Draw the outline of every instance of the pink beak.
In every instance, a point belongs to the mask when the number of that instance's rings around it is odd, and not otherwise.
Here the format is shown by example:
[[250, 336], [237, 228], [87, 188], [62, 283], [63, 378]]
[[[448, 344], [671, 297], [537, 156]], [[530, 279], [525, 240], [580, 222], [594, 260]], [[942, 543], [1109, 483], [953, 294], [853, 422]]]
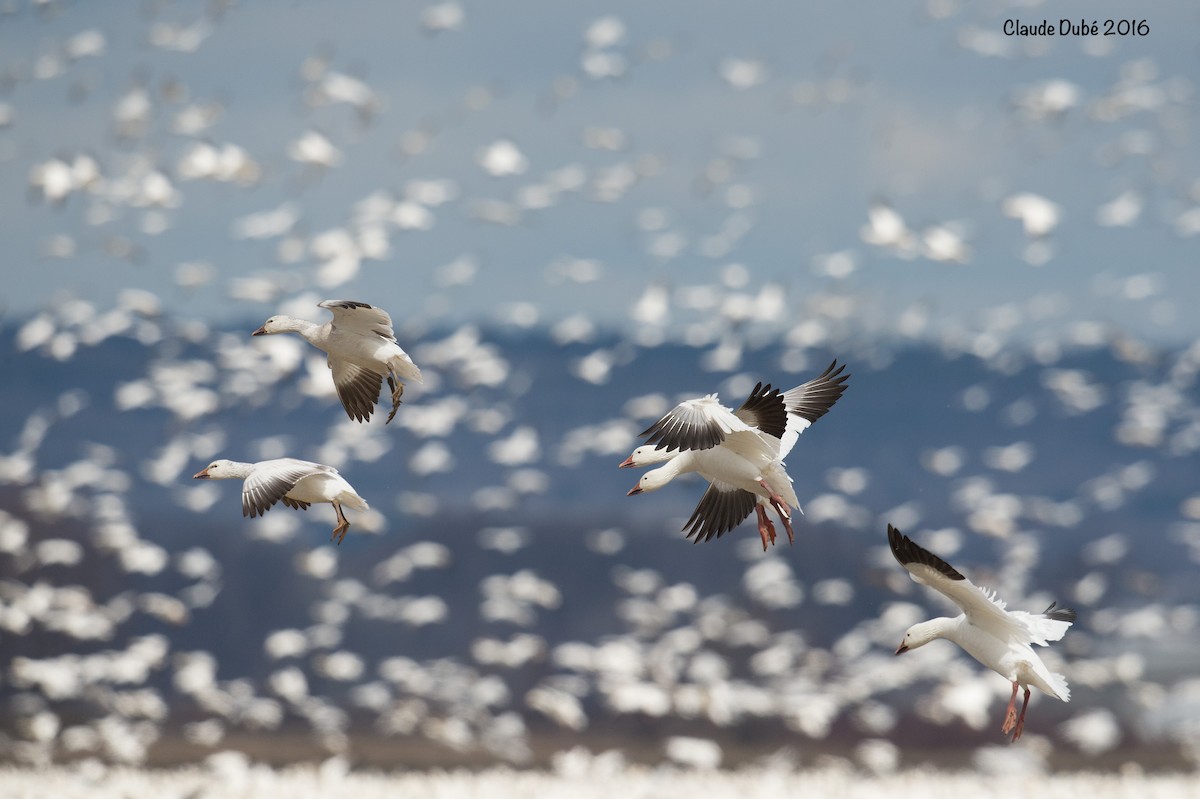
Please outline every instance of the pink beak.
[[627, 494], [627, 496], [631, 496], [643, 493], [643, 489], [639, 485], [635, 485]]
[[206, 468], [197, 473], [193, 477], [193, 479], [211, 479], [208, 473], [208, 468]]
[[895, 653], [897, 656], [904, 653], [908, 651], [907, 644], [902, 643], [898, 648]]
[[630, 455], [620, 464], [618, 468], [630, 468], [635, 466], [632, 455]]
[[266, 335], [268, 333], [265, 329], [265, 325], [253, 331], [251, 335], [254, 336]]

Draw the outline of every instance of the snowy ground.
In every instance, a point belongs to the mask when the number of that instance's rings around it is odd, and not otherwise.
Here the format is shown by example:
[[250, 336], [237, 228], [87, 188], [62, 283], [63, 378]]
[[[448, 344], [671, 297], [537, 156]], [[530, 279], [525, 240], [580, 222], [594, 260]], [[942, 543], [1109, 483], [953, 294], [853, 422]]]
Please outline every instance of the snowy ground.
[[1092, 773], [987, 775], [972, 771], [908, 771], [886, 776], [870, 776], [844, 767], [807, 770], [683, 771], [671, 768], [622, 767], [615, 769], [588, 769], [578, 773], [506, 770], [393, 773], [347, 771], [335, 763], [274, 770], [267, 767], [215, 770], [211, 766], [162, 771], [116, 768], [0, 769], [0, 785], [9, 799], [137, 797], [215, 799], [286, 796], [290, 799], [351, 797], [361, 799], [404, 797], [408, 799], [465, 799], [469, 797], [522, 797], [586, 799], [607, 799], [614, 794], [630, 797], [735, 797], [742, 798], [789, 796], [856, 798], [879, 797], [1009, 797], [1032, 796], [1151, 799], [1196, 796], [1197, 777], [1193, 774]]

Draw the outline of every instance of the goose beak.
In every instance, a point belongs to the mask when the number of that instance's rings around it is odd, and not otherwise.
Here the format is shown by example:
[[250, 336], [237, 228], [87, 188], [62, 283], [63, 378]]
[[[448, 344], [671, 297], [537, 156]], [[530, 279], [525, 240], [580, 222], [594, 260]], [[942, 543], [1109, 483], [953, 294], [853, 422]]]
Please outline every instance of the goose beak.
[[206, 468], [197, 473], [193, 477], [193, 479], [211, 479], [208, 473], [208, 468]]
[[618, 468], [630, 468], [635, 466], [632, 454], [620, 464]]
[[251, 335], [254, 336], [266, 335], [268, 333], [265, 329], [265, 325], [253, 331]]
[[908, 651], [908, 646], [902, 642], [900, 646], [899, 646], [894, 654], [898, 656]]
[[627, 494], [627, 496], [631, 496], [643, 493], [643, 489], [639, 485], [635, 485]]

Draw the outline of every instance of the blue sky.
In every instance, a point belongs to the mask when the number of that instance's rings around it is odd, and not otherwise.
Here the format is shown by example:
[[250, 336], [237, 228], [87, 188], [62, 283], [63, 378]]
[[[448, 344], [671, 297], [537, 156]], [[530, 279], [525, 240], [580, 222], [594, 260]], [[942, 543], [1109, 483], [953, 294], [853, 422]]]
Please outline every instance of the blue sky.
[[[1021, 39], [1000, 34], [1004, 19], [1129, 17], [1129, 7], [1115, 3], [975, 5], [939, 1], [871, 5], [763, 3], [245, 3], [226, 9], [192, 53], [162, 47], [170, 27], [203, 24], [207, 4], [61, 4], [42, 14], [23, 4], [0, 21], [8, 125], [0, 128], [0, 210], [6, 221], [6, 270], [26, 276], [0, 296], [6, 316], [25, 317], [69, 295], [107, 306], [122, 287], [157, 293], [168, 312], [222, 322], [263, 316], [294, 294], [362, 298], [424, 322], [502, 319], [517, 302], [533, 307], [540, 323], [579, 313], [609, 328], [628, 324], [629, 308], [652, 282], [682, 288], [718, 283], [732, 263], [746, 267], [747, 288], [782, 285], [794, 314], [828, 294], [853, 297], [856, 316], [893, 319], [915, 304], [931, 310], [932, 330], [976, 327], [997, 305], [1026, 309], [1031, 297], [1051, 298], [1057, 325], [1092, 319], [1165, 342], [1185, 342], [1200, 333], [1200, 322], [1179, 299], [1196, 295], [1195, 240], [1179, 234], [1180, 216], [1200, 204], [1194, 36], [1200, 10], [1174, 2], [1137, 5], [1151, 32], [1145, 37]], [[356, 203], [381, 190], [398, 197], [427, 180], [447, 181], [452, 199], [432, 208], [429, 230], [386, 230], [388, 251], [339, 285], [316, 285], [322, 259], [312, 248], [317, 235], [351, 225]], [[915, 234], [945, 225], [970, 247], [964, 264], [906, 255], [862, 240], [871, 204], [893, 206]], [[180, 161], [196, 143], [237, 144], [257, 163], [262, 175], [250, 185], [182, 178]], [[57, 205], [28, 188], [36, 165], [80, 154], [97, 160], [106, 188], [79, 190]], [[361, 78], [379, 99], [368, 122], [346, 103], [310, 107], [303, 70], [322, 57], [325, 73]], [[294, 212], [291, 261], [279, 262], [281, 237], [246, 241], [230, 234], [239, 219], [286, 205]], [[1062, 220], [1036, 241], [1002, 211], [1005, 199], [1031, 192], [1058, 205]], [[172, 208], [138, 208], [120, 195], [120, 181], [149, 168], [162, 172], [179, 195]], [[114, 107], [135, 86], [145, 86], [152, 105], [145, 126], [123, 139], [115, 134]], [[340, 163], [324, 169], [289, 158], [288, 147], [312, 130], [341, 150]], [[1061, 113], [1030, 114], [1019, 99], [1050, 81], [1062, 81], [1074, 98]], [[520, 174], [493, 176], [480, 165], [480, 152], [509, 140], [525, 160]], [[267, 302], [230, 298], [231, 280], [262, 276], [286, 288]], [[211, 126], [184, 135], [171, 122], [188, 105], [212, 103], [221, 109]], [[74, 36], [89, 30], [103, 34], [102, 52], [47, 67]], [[582, 188], [558, 192], [544, 207], [518, 209], [522, 197], [572, 173], [582, 176]], [[1124, 195], [1141, 207], [1131, 225], [1098, 225], [1098, 208]], [[177, 285], [179, 264], [210, 264], [212, 280], [193, 289]], [[470, 283], [445, 287], [443, 267], [466, 257], [478, 266]], [[458, 10], [462, 25], [438, 34], [426, 30], [425, 14]], [[595, 263], [588, 283], [557, 277], [573, 258]], [[498, 203], [516, 224], [479, 221], [480, 203]], [[832, 276], [818, 266], [829, 253], [843, 253], [852, 269]], [[110, 253], [112, 240], [127, 241], [140, 256], [133, 262]], [[420, 152], [402, 152], [416, 130], [427, 138]], [[597, 187], [615, 180], [619, 190], [601, 201]], [[608, 66], [620, 73], [608, 78], [588, 74]], [[1143, 106], [1131, 109], [1112, 100], [1119, 95]]]

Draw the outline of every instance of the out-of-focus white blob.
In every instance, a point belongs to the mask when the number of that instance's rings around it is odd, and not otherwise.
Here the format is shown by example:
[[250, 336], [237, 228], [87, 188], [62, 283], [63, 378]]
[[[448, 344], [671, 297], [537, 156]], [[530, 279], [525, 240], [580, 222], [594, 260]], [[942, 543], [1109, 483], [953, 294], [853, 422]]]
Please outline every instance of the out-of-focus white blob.
[[1003, 35], [1002, 31], [993, 26], [983, 27], [974, 24], [964, 26], [958, 29], [956, 39], [959, 46], [978, 55], [991, 58], [1005, 58], [1010, 56], [1014, 50], [1013, 37]]
[[668, 759], [682, 766], [693, 769], [711, 771], [719, 768], [723, 758], [723, 751], [719, 744], [711, 740], [686, 736], [672, 736], [667, 739], [664, 745], [664, 750]]
[[173, 661], [174, 669], [173, 684], [180, 693], [194, 696], [212, 690], [216, 684], [217, 661], [210, 653], [202, 651], [179, 652], [174, 655]]
[[984, 464], [993, 469], [1015, 473], [1021, 471], [1033, 461], [1035, 456], [1035, 449], [1033, 443], [1021, 441], [1004, 447], [992, 447], [985, 449], [982, 458]]
[[121, 566], [126, 572], [150, 575], [156, 575], [164, 569], [168, 562], [168, 554], [164, 549], [150, 542], [139, 540], [130, 545], [123, 547], [119, 552]]
[[581, 358], [572, 361], [569, 368], [572, 374], [584, 381], [596, 385], [602, 385], [608, 382], [612, 368], [615, 364], [615, 352], [607, 349], [598, 349]]
[[529, 168], [529, 162], [527, 158], [520, 150], [515, 143], [507, 139], [501, 139], [480, 150], [477, 154], [477, 162], [488, 174], [494, 177], [503, 177], [523, 174]]
[[946, 223], [926, 228], [921, 234], [921, 254], [930, 260], [963, 264], [970, 262], [972, 253], [961, 224]]
[[1096, 214], [1097, 224], [1104, 227], [1127, 227], [1136, 224], [1144, 208], [1144, 199], [1140, 193], [1129, 189], [1098, 208]]
[[180, 109], [174, 118], [172, 125], [172, 132], [180, 136], [197, 137], [209, 130], [217, 123], [223, 112], [222, 106], [215, 102], [200, 102], [189, 104]]
[[1103, 385], [1097, 381], [1088, 373], [1081, 370], [1065, 369], [1046, 369], [1042, 375], [1042, 384], [1051, 391], [1067, 412], [1073, 415], [1087, 413], [1101, 407], [1107, 401], [1107, 393]]
[[509, 437], [492, 442], [488, 447], [489, 456], [493, 462], [507, 466], [515, 466], [536, 462], [541, 456], [541, 450], [537, 430], [530, 426], [522, 426], [515, 429]]
[[[497, 387], [509, 378], [510, 366], [501, 356], [498, 348], [493, 345], [482, 343], [479, 329], [469, 325], [460, 328], [444, 340], [423, 343], [416, 348], [415, 359], [420, 362], [438, 363], [443, 370], [450, 371], [463, 388], [469, 389], [479, 386]], [[481, 411], [476, 418], [481, 418], [486, 415]]]
[[513, 669], [521, 668], [530, 663], [543, 657], [546, 651], [546, 643], [540, 636], [526, 634], [517, 634], [508, 642], [487, 638], [476, 639], [471, 648], [472, 657], [480, 664], [498, 666]]
[[484, 598], [480, 608], [481, 617], [489, 621], [504, 621], [523, 626], [530, 626], [536, 621], [535, 606], [550, 610], [561, 605], [562, 595], [554, 584], [540, 578], [532, 570], [522, 570], [510, 576], [495, 575], [485, 578], [480, 585]]
[[175, 283], [184, 289], [195, 289], [210, 283], [217, 277], [217, 271], [215, 266], [207, 262], [185, 262], [177, 265], [175, 271]]
[[221, 566], [208, 550], [198, 547], [194, 547], [174, 555], [175, 567], [185, 577], [195, 580], [217, 580], [221, 574]]
[[479, 545], [482, 549], [496, 551], [508, 555], [512, 554], [527, 546], [532, 539], [531, 533], [527, 528], [519, 527], [488, 527], [479, 531], [477, 538]]
[[625, 547], [625, 535], [619, 530], [614, 528], [590, 532], [586, 538], [587, 546], [591, 551], [601, 555], [611, 556], [619, 553]]
[[1030, 780], [1046, 773], [1046, 758], [1049, 753], [1046, 747], [1028, 745], [1020, 747], [989, 745], [978, 748], [970, 759], [976, 768], [984, 774], [1003, 778], [1019, 773]]
[[1062, 215], [1060, 206], [1044, 197], [1030, 192], [1014, 194], [1002, 202], [1002, 211], [1007, 216], [1021, 221], [1026, 237], [1037, 238], [1047, 235], [1057, 227]]
[[307, 639], [301, 631], [293, 629], [285, 629], [270, 633], [264, 641], [264, 649], [269, 657], [276, 659], [301, 656], [307, 651], [308, 647]]
[[318, 673], [330, 679], [341, 682], [351, 682], [357, 680], [363, 674], [364, 666], [362, 659], [354, 653], [342, 650], [315, 658], [315, 667]]
[[875, 738], [864, 740], [855, 747], [855, 758], [862, 767], [871, 773], [880, 776], [891, 774], [898, 770], [900, 759], [900, 748], [886, 739]]
[[28, 524], [23, 520], [10, 514], [4, 510], [0, 510], [0, 553], [11, 555], [22, 551], [26, 546], [29, 534]]
[[235, 183], [245, 186], [255, 185], [262, 176], [262, 168], [244, 149], [231, 143], [216, 145], [205, 142], [195, 142], [185, 151], [176, 165], [176, 172], [183, 180], [197, 180], [204, 179]]
[[74, 566], [82, 562], [84, 555], [84, 548], [77, 542], [66, 539], [45, 539], [37, 543], [34, 552], [40, 566], [44, 567], [53, 565]]
[[428, 32], [435, 33], [460, 30], [465, 19], [465, 11], [462, 5], [454, 0], [450, 0], [428, 6], [421, 13], [421, 24]]
[[360, 79], [337, 71], [329, 70], [322, 75], [319, 80], [311, 84], [305, 98], [312, 106], [336, 103], [342, 103], [352, 106], [363, 119], [370, 119], [380, 107], [382, 101], [366, 82]]
[[458, 425], [468, 417], [471, 409], [465, 399], [457, 395], [452, 395], [439, 400], [432, 400], [406, 408], [406, 413], [396, 421], [417, 437], [443, 437], [451, 435]]
[[853, 585], [849, 580], [838, 578], [831, 578], [815, 582], [812, 587], [813, 598], [816, 603], [824, 605], [836, 605], [843, 606], [848, 605], [853, 601], [855, 593]]
[[182, 730], [184, 739], [194, 745], [206, 747], [216, 747], [225, 737], [225, 726], [218, 719], [208, 719], [203, 721], [189, 722], [183, 725]]
[[838, 280], [845, 279], [855, 272], [858, 266], [858, 256], [853, 250], [843, 250], [837, 252], [817, 255], [812, 258], [812, 271], [819, 276], [828, 277]]
[[1125, 558], [1129, 550], [1129, 543], [1126, 537], [1120, 533], [1114, 533], [1089, 542], [1083, 547], [1082, 554], [1084, 561], [1090, 565], [1114, 564]]
[[1183, 211], [1175, 218], [1174, 223], [1175, 231], [1180, 237], [1187, 238], [1195, 235], [1200, 234], [1200, 205]]
[[742, 580], [743, 588], [749, 597], [763, 606], [775, 609], [796, 607], [801, 604], [804, 598], [804, 592], [788, 563], [777, 557], [764, 558], [747, 569]]
[[595, 20], [589, 25], [584, 34], [585, 43], [588, 48], [596, 50], [614, 47], [620, 45], [626, 36], [627, 31], [624, 22], [618, 17], [610, 15]]
[[1072, 743], [1084, 754], [1093, 757], [1111, 750], [1117, 746], [1121, 738], [1121, 731], [1116, 719], [1111, 712], [1103, 708], [1097, 708], [1088, 711], [1061, 724], [1059, 728], [1064, 738]]
[[113, 107], [112, 113], [115, 127], [118, 135], [125, 138], [138, 138], [144, 135], [148, 131], [154, 109], [149, 92], [143, 86], [136, 86], [131, 88], [118, 98]]
[[635, 440], [636, 428], [625, 420], [611, 420], [604, 422], [572, 429], [563, 436], [558, 453], [558, 463], [567, 466], [572, 466], [581, 462], [585, 455], [612, 456], [627, 454]]
[[214, 31], [213, 25], [207, 18], [202, 16], [190, 25], [183, 25], [178, 23], [159, 21], [150, 26], [148, 39], [152, 46], [160, 49], [184, 53], [194, 53]]
[[569, 692], [548, 685], [541, 685], [529, 691], [525, 697], [525, 702], [528, 707], [543, 714], [561, 726], [577, 731], [585, 729], [588, 725], [588, 718], [579, 699]]
[[908, 227], [903, 218], [895, 209], [886, 203], [876, 202], [868, 208], [868, 222], [860, 231], [860, 236], [865, 243], [894, 250], [903, 257], [910, 257], [916, 252], [916, 237]]
[[69, 162], [58, 157], [32, 166], [29, 175], [29, 184], [44, 200], [54, 203], [59, 203], [75, 192], [82, 191], [92, 192], [100, 190], [104, 185], [104, 179], [99, 165], [93, 157], [83, 154], [76, 154]]
[[595, 339], [597, 331], [596, 324], [589, 318], [581, 314], [575, 314], [557, 321], [550, 329], [550, 335], [555, 344], [562, 346], [579, 343], [588, 343]]
[[870, 474], [865, 468], [859, 467], [851, 468], [835, 468], [828, 471], [826, 477], [828, 484], [834, 489], [851, 496], [858, 495], [868, 487], [870, 480]]
[[437, 268], [434, 275], [437, 285], [444, 287], [471, 285], [479, 271], [479, 263], [475, 257], [468, 255], [463, 255], [448, 263]]
[[765, 62], [759, 60], [729, 57], [722, 60], [718, 66], [718, 72], [721, 78], [730, 86], [736, 90], [746, 90], [758, 86], [767, 81], [769, 77], [769, 71]]
[[661, 326], [666, 325], [670, 319], [670, 296], [666, 287], [658, 283], [651, 283], [643, 292], [630, 309], [630, 316], [637, 324]]
[[164, 594], [151, 592], [142, 594], [138, 598], [138, 608], [145, 613], [173, 625], [183, 625], [190, 619], [190, 612], [186, 604], [178, 599]]
[[231, 235], [236, 239], [267, 239], [285, 235], [293, 229], [300, 217], [300, 209], [295, 203], [287, 202], [274, 209], [244, 216], [234, 220], [231, 226]]
[[419, 448], [410, 458], [408, 464], [410, 471], [419, 476], [427, 476], [432, 474], [452, 472], [455, 466], [455, 459], [447, 446], [442, 441], [430, 441]]
[[1019, 111], [1028, 118], [1038, 121], [1051, 120], [1060, 117], [1080, 104], [1083, 94], [1081, 88], [1076, 84], [1064, 79], [1051, 79], [1017, 91], [1014, 98], [1014, 102]]
[[338, 562], [337, 553], [327, 547], [322, 547], [306, 553], [298, 553], [295, 558], [295, 566], [297, 573], [309, 576], [319, 580], [326, 580], [331, 578], [336, 574]]
[[317, 131], [309, 130], [288, 146], [287, 153], [290, 158], [301, 163], [328, 168], [340, 165], [344, 157], [342, 151], [335, 146], [327, 137]]
[[805, 506], [805, 520], [814, 524], [832, 521], [848, 527], [863, 529], [870, 523], [872, 515], [865, 507], [851, 503], [844, 495], [825, 493], [808, 500]]

